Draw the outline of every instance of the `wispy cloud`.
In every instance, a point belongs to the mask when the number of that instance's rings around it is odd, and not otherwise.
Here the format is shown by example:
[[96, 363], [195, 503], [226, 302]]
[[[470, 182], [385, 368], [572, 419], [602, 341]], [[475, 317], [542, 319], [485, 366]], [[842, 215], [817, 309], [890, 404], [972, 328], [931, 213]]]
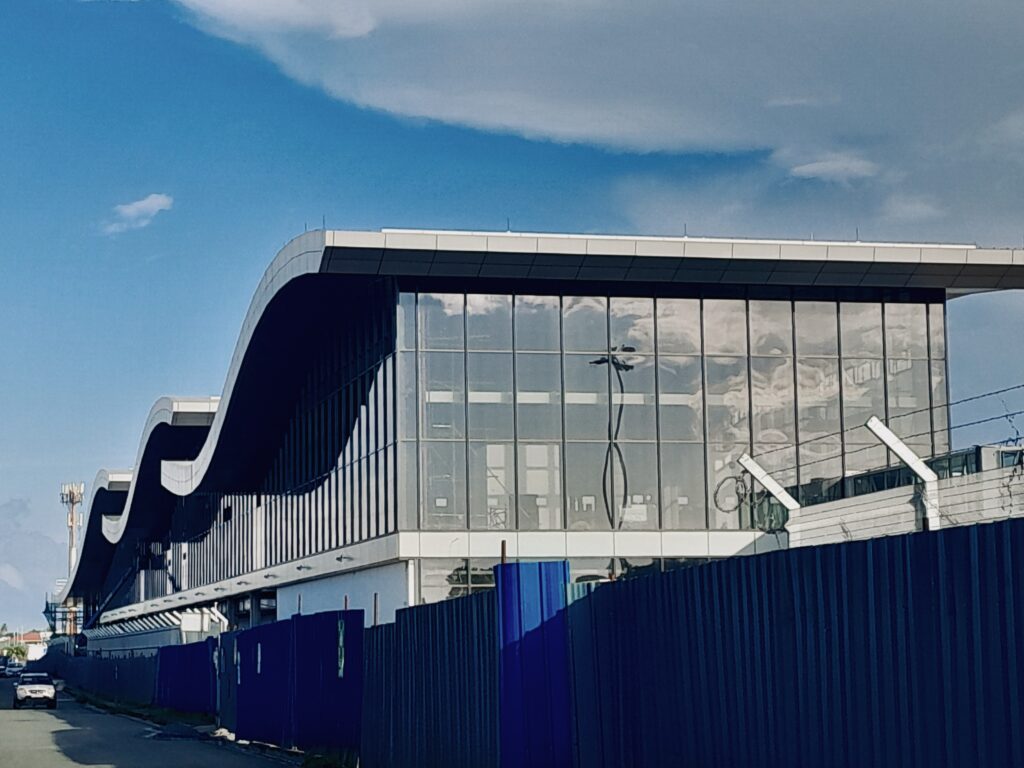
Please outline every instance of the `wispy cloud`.
[[879, 173], [879, 166], [875, 163], [855, 155], [843, 153], [830, 153], [812, 161], [793, 166], [790, 170], [791, 175], [798, 178], [815, 179], [832, 182], [843, 183], [874, 177]]
[[169, 195], [161, 193], [153, 193], [143, 198], [132, 202], [118, 205], [113, 208], [114, 219], [103, 224], [103, 232], [109, 235], [121, 233], [129, 230], [140, 229], [149, 225], [160, 212], [170, 210], [174, 202], [173, 198]]
[[[778, 183], [827, 187], [837, 214], [854, 207], [879, 212], [892, 194], [930, 196], [941, 210], [956, 211], [969, 239], [1018, 241], [1024, 206], [1024, 176], [1007, 155], [1021, 156], [1021, 121], [1014, 109], [1020, 106], [1019, 32], [1024, 26], [1024, 3], [1005, 0], [915, 0], [809, 4], [800, 0], [736, 0], [725, 7], [719, 0], [663, 0], [551, 2], [547, 0], [420, 0], [176, 0], [202, 29], [257, 49], [290, 77], [346, 102], [401, 115], [561, 142], [577, 142], [633, 151], [730, 153], [765, 150], [785, 169]], [[765, 197], [751, 200], [751, 214], [766, 214]]]

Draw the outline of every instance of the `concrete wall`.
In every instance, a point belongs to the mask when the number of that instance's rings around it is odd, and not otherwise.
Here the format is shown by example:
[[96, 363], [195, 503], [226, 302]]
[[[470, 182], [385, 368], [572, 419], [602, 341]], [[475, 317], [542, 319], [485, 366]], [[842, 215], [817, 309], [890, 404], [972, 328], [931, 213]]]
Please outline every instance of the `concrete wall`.
[[410, 599], [410, 584], [407, 560], [368, 569], [331, 576], [281, 587], [277, 592], [278, 618], [283, 619], [298, 613], [309, 614], [330, 610], [344, 609], [344, 598], [348, 595], [348, 609], [363, 609], [367, 626], [371, 626], [373, 619], [373, 594], [378, 593], [380, 623], [394, 622], [396, 610], [408, 606]]
[[[791, 517], [788, 526], [791, 547], [808, 546], [907, 533], [922, 529], [915, 487], [909, 486], [843, 500], [805, 507]], [[963, 525], [987, 522], [1014, 517], [1024, 517], [1024, 469], [1017, 467], [991, 470], [960, 477], [941, 479], [937, 484], [942, 526]]]

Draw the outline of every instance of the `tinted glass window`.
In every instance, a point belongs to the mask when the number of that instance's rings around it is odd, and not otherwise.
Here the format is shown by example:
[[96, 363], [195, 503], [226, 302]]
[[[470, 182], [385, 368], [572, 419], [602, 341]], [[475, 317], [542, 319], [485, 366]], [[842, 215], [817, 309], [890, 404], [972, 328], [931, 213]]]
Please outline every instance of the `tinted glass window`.
[[516, 386], [518, 433], [519, 439], [560, 439], [562, 430], [561, 393], [561, 357], [555, 354], [533, 353], [521, 353], [516, 356]]
[[595, 358], [590, 355], [568, 354], [564, 356], [565, 376], [565, 431], [567, 439], [608, 439], [611, 427], [609, 405], [609, 366], [605, 364], [595, 364]]
[[419, 313], [420, 347], [424, 349], [461, 349], [464, 345], [464, 297], [460, 294], [421, 293], [418, 298]]
[[611, 333], [611, 346], [622, 350], [629, 347], [638, 352], [654, 352], [654, 299], [638, 298], [611, 298], [609, 306]]
[[559, 296], [516, 296], [515, 301], [515, 321], [516, 349], [523, 350], [559, 351], [560, 347], [560, 320], [561, 308]]
[[511, 296], [503, 295], [492, 295], [470, 294], [466, 298], [467, 348], [479, 350], [512, 350], [512, 303]]
[[563, 528], [561, 476], [561, 445], [557, 443], [519, 443], [518, 501], [519, 507], [519, 528], [523, 530], [550, 530]]
[[704, 450], [703, 445], [694, 443], [663, 443], [661, 447], [661, 494], [663, 509], [663, 528], [671, 530], [687, 530], [702, 529], [706, 527], [705, 496]]
[[795, 440], [795, 406], [793, 364], [791, 358], [752, 358], [750, 363], [751, 371], [751, 393], [753, 408], [753, 436], [755, 443], [768, 443], [791, 442]]
[[658, 379], [661, 440], [676, 440], [699, 441], [703, 440], [703, 417], [702, 378], [701, 361], [699, 357], [676, 357], [660, 356], [659, 361], [659, 370]]
[[610, 492], [610, 455], [608, 443], [581, 443], [567, 442], [565, 446], [565, 477], [568, 519], [568, 529], [573, 530], [610, 530], [612, 526], [607, 496]]
[[885, 307], [886, 351], [887, 358], [912, 358], [923, 359], [928, 357], [928, 341], [926, 311], [926, 306], [922, 304], [909, 304], [887, 303]]
[[787, 301], [764, 301], [752, 300], [749, 307], [750, 317], [750, 350], [752, 355], [792, 355], [792, 304]]
[[510, 439], [514, 438], [512, 387], [512, 355], [508, 353], [471, 353], [467, 355], [467, 370], [469, 413], [469, 438]]
[[845, 357], [870, 358], [881, 358], [883, 353], [882, 332], [882, 313], [881, 304], [871, 303], [842, 302], [840, 306], [840, 318], [842, 353]]
[[608, 347], [607, 324], [607, 300], [600, 297], [564, 297], [563, 302], [563, 322], [564, 348], [568, 351], [606, 351]]
[[838, 354], [837, 311], [836, 304], [831, 302], [797, 301], [795, 305], [796, 335], [796, 350], [798, 355], [821, 356], [832, 356]]
[[729, 354], [746, 355], [747, 349], [746, 302], [739, 300], [707, 299], [704, 303], [704, 349], [707, 354]]
[[469, 464], [470, 528], [483, 530], [502, 530], [514, 528], [515, 469], [513, 443], [469, 442]]
[[671, 354], [701, 354], [701, 338], [700, 301], [696, 299], [657, 299], [657, 326], [658, 348], [660, 352]]

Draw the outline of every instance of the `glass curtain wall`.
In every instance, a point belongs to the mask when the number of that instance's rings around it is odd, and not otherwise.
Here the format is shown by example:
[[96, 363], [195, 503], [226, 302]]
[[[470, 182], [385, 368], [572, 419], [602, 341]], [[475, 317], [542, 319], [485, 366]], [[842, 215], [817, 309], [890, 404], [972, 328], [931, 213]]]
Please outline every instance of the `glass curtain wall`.
[[735, 460], [748, 451], [807, 505], [839, 496], [846, 476], [887, 465], [889, 457], [862, 425], [872, 415], [879, 415], [924, 456], [947, 450], [944, 308], [942, 304], [794, 299], [787, 291], [770, 298], [672, 298], [422, 292], [399, 295], [398, 407], [399, 513], [402, 528], [469, 530], [656, 530], [747, 529], [758, 524], [759, 509], [752, 509], [750, 483], [744, 481]]

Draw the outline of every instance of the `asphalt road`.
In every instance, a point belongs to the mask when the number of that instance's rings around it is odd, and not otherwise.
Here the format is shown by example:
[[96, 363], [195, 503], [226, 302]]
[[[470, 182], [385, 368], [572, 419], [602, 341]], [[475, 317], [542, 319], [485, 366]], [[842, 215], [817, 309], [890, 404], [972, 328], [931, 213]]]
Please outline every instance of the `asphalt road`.
[[0, 679], [0, 765], [4, 768], [65, 768], [87, 766], [98, 768], [186, 768], [208, 766], [220, 768], [244, 768], [280, 766], [278, 762], [240, 750], [230, 745], [187, 739], [171, 739], [161, 736], [158, 728], [130, 718], [104, 713], [79, 704], [64, 694], [59, 694], [57, 709], [12, 709], [13, 688], [11, 680]]

